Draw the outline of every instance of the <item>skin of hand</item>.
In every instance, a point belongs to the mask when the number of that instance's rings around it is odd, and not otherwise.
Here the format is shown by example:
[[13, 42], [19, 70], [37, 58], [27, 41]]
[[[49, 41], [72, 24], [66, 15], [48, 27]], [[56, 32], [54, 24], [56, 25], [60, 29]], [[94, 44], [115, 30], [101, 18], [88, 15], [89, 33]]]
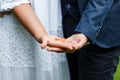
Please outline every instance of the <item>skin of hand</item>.
[[[49, 42], [49, 44], [53, 45], [54, 43], [55, 46], [50, 47], [49, 46], [48, 51], [59, 52], [61, 52], [72, 53], [77, 50], [80, 49], [87, 44], [88, 39], [84, 34], [78, 33], [80, 34], [75, 34], [68, 38], [67, 38], [65, 43], [58, 44], [58, 43], [53, 42]], [[64, 45], [69, 46], [73, 47], [71, 48], [73, 49], [69, 49], [64, 46]], [[71, 43], [72, 41], [72, 45]]]
[[[47, 45], [48, 46], [50, 47], [47, 49], [52, 48], [56, 48], [61, 47], [65, 49], [72, 50], [73, 50], [73, 45], [72, 47], [73, 43], [73, 42], [66, 39], [65, 38], [55, 37], [53, 37], [53, 35], [51, 40], [48, 40]], [[48, 49], [48, 51], [49, 51], [49, 50]]]
[[41, 44], [42, 42], [41, 47], [43, 49], [47, 47], [45, 46], [49, 46], [47, 45], [51, 46], [53, 45], [48, 44], [48, 41], [56, 41], [54, 40], [58, 37], [54, 36], [53, 36], [46, 34], [47, 35], [42, 35], [39, 41], [40, 41]]

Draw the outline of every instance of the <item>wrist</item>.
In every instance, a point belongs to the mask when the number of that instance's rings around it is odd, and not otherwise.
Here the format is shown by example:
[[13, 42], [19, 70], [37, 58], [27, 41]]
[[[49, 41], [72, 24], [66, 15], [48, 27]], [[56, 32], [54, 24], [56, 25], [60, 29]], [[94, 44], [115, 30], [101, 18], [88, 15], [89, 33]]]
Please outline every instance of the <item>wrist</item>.
[[49, 34], [45, 33], [43, 35], [43, 33], [40, 35], [37, 34], [35, 37], [36, 40], [40, 43], [42, 43], [44, 39], [45, 36]]

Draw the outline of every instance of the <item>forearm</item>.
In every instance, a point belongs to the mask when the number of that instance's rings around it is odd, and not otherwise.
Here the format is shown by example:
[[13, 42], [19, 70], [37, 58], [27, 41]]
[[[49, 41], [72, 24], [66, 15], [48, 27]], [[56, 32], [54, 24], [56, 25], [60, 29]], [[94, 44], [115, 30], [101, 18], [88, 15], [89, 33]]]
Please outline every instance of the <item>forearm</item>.
[[[80, 11], [82, 15], [80, 21], [75, 30], [76, 32], [80, 32], [84, 34], [94, 43], [96, 38], [99, 34], [99, 33], [101, 30], [101, 29], [103, 26], [104, 21], [109, 13], [109, 11], [111, 7], [115, 0], [89, 0], [87, 4], [85, 5], [83, 6], [85, 6], [83, 11]], [[79, 0], [79, 4], [80, 2], [80, 0]]]
[[24, 4], [19, 6], [18, 6], [13, 9], [13, 11], [23, 26], [34, 36], [37, 41], [40, 41], [41, 36], [47, 34], [47, 33], [42, 24], [41, 24], [39, 19], [38, 19], [30, 5], [31, 4]]

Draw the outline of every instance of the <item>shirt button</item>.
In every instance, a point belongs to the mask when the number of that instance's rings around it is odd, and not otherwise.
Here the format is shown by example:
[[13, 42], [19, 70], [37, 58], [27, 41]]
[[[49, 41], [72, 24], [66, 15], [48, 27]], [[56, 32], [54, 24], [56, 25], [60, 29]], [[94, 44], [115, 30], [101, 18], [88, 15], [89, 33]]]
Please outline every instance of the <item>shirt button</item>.
[[71, 8], [71, 6], [72, 5], [68, 4], [66, 6], [67, 9]]

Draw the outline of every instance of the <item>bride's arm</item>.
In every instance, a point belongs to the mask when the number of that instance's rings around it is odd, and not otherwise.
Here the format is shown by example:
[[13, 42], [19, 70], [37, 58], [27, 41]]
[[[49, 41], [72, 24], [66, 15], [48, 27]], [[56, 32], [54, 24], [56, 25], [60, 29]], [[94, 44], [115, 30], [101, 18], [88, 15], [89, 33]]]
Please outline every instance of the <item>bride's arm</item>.
[[0, 17], [4, 17], [4, 15], [9, 14], [7, 13], [11, 12], [11, 10], [14, 12], [18, 19], [21, 23], [23, 26], [24, 27], [29, 31], [38, 42], [42, 43], [41, 48], [45, 48], [47, 45], [47, 41], [52, 38], [48, 38], [51, 36], [49, 36], [39, 20], [36, 16], [35, 13], [34, 13], [32, 8], [30, 4], [28, 3], [31, 3], [27, 0], [11, 0], [13, 1], [6, 0], [2, 0], [2, 2], [0, 2]]
[[47, 35], [47, 33], [42, 24], [41, 24], [39, 19], [38, 19], [30, 5], [31, 4], [26, 3], [28, 4], [23, 4], [19, 6], [14, 7], [13, 10], [13, 11], [19, 20], [22, 24], [35, 38], [36, 39], [38, 40], [36, 41], [41, 41], [41, 37], [44, 35]]
[[[34, 12], [33, 9], [32, 9], [30, 4], [29, 3], [25, 3], [17, 6], [12, 7], [14, 8], [11, 7], [12, 11], [14, 12], [18, 19], [21, 23], [34, 37], [38, 42], [42, 43], [41, 48], [45, 48], [47, 45], [51, 46], [55, 46], [54, 45], [50, 45], [46, 42], [52, 40], [52, 41], [56, 41], [55, 40], [56, 37], [48, 35], [46, 31], [37, 17]], [[63, 47], [72, 48], [70, 46], [66, 45]], [[5, 11], [6, 7], [5, 9], [1, 9], [4, 11]], [[62, 44], [64, 44], [63, 42]]]
[[[18, 6], [14, 8], [13, 7], [13, 11], [19, 20], [28, 31], [40, 42], [43, 42], [43, 45], [45, 41], [45, 46], [50, 45], [48, 46], [60, 47], [61, 46], [71, 50], [72, 48], [72, 44], [70, 43], [65, 42], [65, 39], [61, 38], [57, 38], [53, 36], [49, 36], [44, 28], [37, 17], [36, 16], [33, 10], [29, 4], [25, 4]], [[53, 44], [51, 45], [46, 42], [47, 41], [57, 42], [57, 44], [63, 44], [59, 46], [57, 46]], [[43, 47], [41, 48], [44, 48], [44, 44]]]
[[28, 0], [0, 0], [0, 17], [2, 17], [10, 12], [11, 12], [11, 9], [13, 11], [19, 20], [26, 29], [34, 36], [37, 41], [41, 42], [40, 39], [42, 35], [46, 35], [47, 33], [37, 17], [36, 17], [35, 13], [34, 13], [32, 8], [30, 4], [29, 5], [30, 1]]

